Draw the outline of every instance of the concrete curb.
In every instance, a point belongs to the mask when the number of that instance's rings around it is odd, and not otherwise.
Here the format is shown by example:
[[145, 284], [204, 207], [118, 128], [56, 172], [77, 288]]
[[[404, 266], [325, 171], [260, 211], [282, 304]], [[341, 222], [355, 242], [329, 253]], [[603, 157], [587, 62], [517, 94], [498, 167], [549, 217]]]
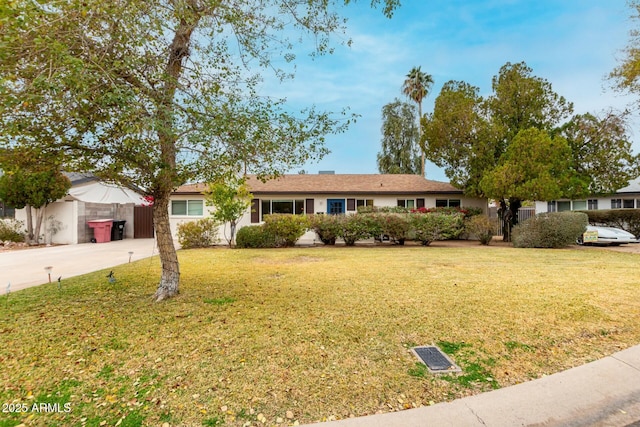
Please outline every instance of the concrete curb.
[[640, 346], [636, 346], [585, 365], [525, 383], [449, 402], [404, 411], [368, 416], [318, 424], [329, 427], [366, 427], [446, 426], [459, 427], [493, 426], [497, 427], [528, 426], [640, 426]]

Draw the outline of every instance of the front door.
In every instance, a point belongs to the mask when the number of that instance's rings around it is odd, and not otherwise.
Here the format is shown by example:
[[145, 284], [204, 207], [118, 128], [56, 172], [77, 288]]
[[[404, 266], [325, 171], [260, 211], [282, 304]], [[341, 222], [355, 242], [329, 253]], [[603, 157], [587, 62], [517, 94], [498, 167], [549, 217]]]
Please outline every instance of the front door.
[[327, 214], [335, 215], [338, 214], [344, 214], [345, 212], [345, 200], [343, 199], [328, 199], [327, 202]]

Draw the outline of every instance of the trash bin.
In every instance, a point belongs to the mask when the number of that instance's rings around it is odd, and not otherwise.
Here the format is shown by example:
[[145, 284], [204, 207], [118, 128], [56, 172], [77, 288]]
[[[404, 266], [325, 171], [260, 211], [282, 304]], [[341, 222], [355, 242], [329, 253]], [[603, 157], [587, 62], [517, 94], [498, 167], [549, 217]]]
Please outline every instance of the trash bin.
[[111, 232], [111, 239], [112, 241], [119, 240], [123, 240], [124, 236], [124, 232], [126, 220], [113, 220], [113, 224]]
[[107, 242], [111, 241], [111, 231], [113, 223], [113, 219], [103, 219], [101, 220], [92, 220], [87, 222], [89, 227], [94, 230], [94, 239], [96, 243], [100, 243]]

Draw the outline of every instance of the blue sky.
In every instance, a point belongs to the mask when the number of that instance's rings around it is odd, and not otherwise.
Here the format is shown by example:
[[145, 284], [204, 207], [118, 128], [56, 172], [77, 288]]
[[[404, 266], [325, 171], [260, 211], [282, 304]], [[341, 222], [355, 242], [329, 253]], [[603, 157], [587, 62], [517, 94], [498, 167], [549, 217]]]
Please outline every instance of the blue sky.
[[[629, 41], [629, 31], [634, 24], [630, 17], [631, 11], [624, 0], [489, 0], [485, 1], [461, 0], [404, 0], [392, 19], [385, 18], [379, 10], [369, 9], [369, 0], [360, 0], [355, 4], [344, 9], [348, 18], [347, 35], [353, 42], [351, 47], [338, 45], [334, 54], [310, 60], [301, 55], [296, 62], [296, 79], [280, 85], [265, 80], [265, 88], [280, 97], [286, 97], [288, 105], [295, 108], [313, 104], [322, 110], [339, 112], [346, 106], [361, 117], [344, 134], [327, 136], [327, 146], [332, 152], [319, 162], [305, 165], [307, 172], [316, 173], [320, 170], [333, 170], [337, 173], [377, 173], [376, 157], [381, 145], [381, 108], [396, 98], [406, 99], [400, 92], [405, 75], [416, 65], [433, 76], [435, 83], [430, 94], [423, 103], [423, 112], [432, 111], [434, 101], [446, 80], [462, 80], [479, 87], [482, 95], [491, 95], [491, 79], [505, 63], [525, 61], [537, 76], [547, 79], [556, 92], [573, 102], [576, 113], [597, 113], [610, 107], [622, 109], [635, 98], [613, 92], [606, 77], [623, 56], [622, 51]], [[433, 165], [427, 165], [427, 178], [446, 181], [445, 173]], [[640, 152], [640, 144], [634, 143], [635, 153]]]

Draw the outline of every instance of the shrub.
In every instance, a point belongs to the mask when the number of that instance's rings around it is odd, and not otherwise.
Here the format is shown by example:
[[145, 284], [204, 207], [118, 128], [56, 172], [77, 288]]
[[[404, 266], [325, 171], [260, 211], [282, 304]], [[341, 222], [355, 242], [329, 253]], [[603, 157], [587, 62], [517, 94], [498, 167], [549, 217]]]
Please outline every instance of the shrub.
[[412, 209], [411, 212], [414, 213], [427, 213], [450, 214], [463, 214], [464, 218], [468, 218], [484, 213], [483, 208], [473, 207], [437, 207], [431, 208], [421, 207], [423, 208]]
[[273, 214], [271, 215], [266, 215], [264, 219], [264, 224], [265, 230], [275, 236], [277, 245], [280, 246], [294, 246], [297, 241], [306, 231], [310, 227], [308, 217], [302, 215], [280, 214]]
[[345, 242], [346, 246], [354, 246], [356, 241], [369, 238], [373, 236], [372, 231], [371, 224], [374, 219], [369, 215], [361, 215], [357, 214], [355, 215], [345, 215], [337, 217], [337, 219], [339, 226], [339, 235]]
[[584, 232], [588, 223], [588, 218], [586, 214], [581, 212], [560, 212], [558, 213], [547, 213], [539, 214], [514, 227], [512, 240], [515, 247], [526, 248], [558, 248], [565, 247], [574, 243]]
[[364, 214], [372, 213], [409, 213], [413, 211], [413, 209], [400, 206], [386, 206], [382, 207], [372, 206], [360, 206], [356, 209], [358, 213], [366, 213]]
[[466, 232], [473, 238], [479, 240], [482, 245], [489, 245], [493, 237], [496, 226], [495, 221], [491, 221], [486, 215], [475, 215], [466, 221], [465, 228]]
[[390, 213], [388, 214], [382, 214], [378, 215], [378, 220], [383, 234], [388, 235], [390, 239], [399, 244], [403, 245], [405, 241], [409, 236], [412, 230], [412, 225], [409, 214]]
[[335, 245], [336, 238], [338, 237], [340, 228], [337, 219], [336, 215], [315, 215], [310, 218], [310, 227], [319, 237], [323, 244], [328, 245]]
[[241, 227], [236, 234], [236, 247], [241, 248], [273, 248], [278, 246], [276, 236], [270, 231], [265, 229], [264, 225], [254, 225], [250, 226]]
[[24, 242], [25, 238], [24, 226], [22, 222], [12, 219], [7, 220], [0, 220], [0, 241]]
[[460, 214], [449, 214], [429, 213], [427, 214], [412, 215], [411, 222], [415, 235], [416, 240], [420, 241], [424, 245], [428, 245], [434, 241], [451, 239], [457, 237], [462, 231], [463, 216]]
[[214, 245], [219, 241], [218, 234], [218, 223], [214, 220], [210, 218], [204, 218], [200, 220], [180, 223], [177, 228], [177, 235], [178, 241], [183, 249], [209, 247]]

